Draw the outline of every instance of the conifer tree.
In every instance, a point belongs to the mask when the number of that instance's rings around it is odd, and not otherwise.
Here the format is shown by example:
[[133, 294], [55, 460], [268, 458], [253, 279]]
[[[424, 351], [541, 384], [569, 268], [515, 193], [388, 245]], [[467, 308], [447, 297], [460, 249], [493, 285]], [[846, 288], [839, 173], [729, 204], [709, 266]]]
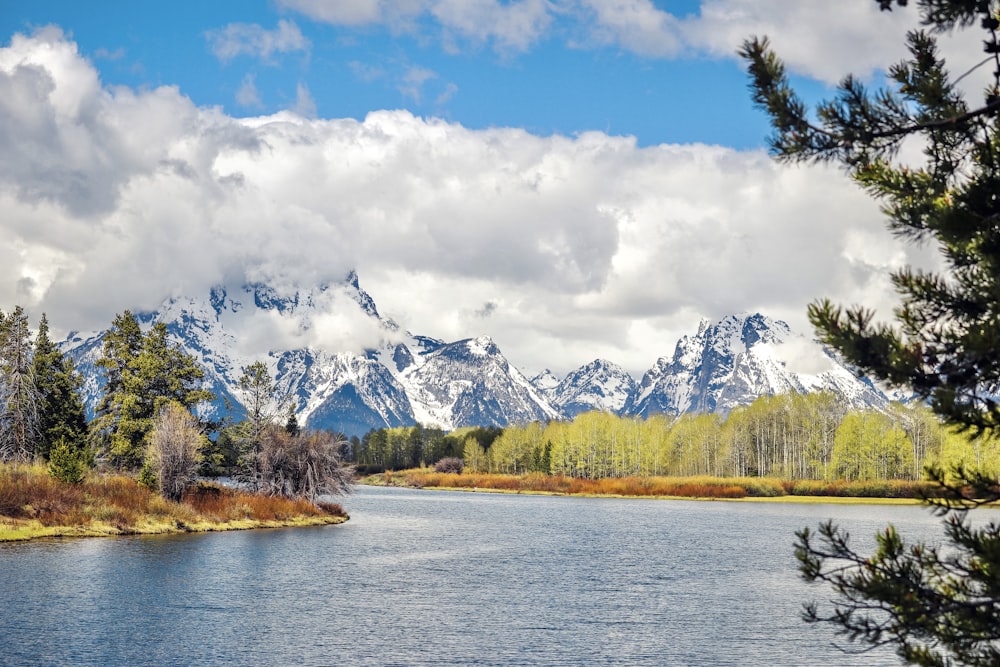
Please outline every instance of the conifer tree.
[[[890, 230], [906, 241], [934, 241], [948, 264], [942, 274], [903, 268], [891, 276], [902, 300], [893, 325], [875, 322], [875, 313], [862, 306], [844, 308], [824, 299], [813, 304], [808, 313], [822, 340], [863, 371], [893, 385], [912, 388], [949, 422], [977, 432], [995, 432], [1000, 426], [1000, 210], [1000, 17], [996, 0], [916, 0], [923, 27], [907, 34], [908, 58], [889, 69], [889, 87], [871, 93], [855, 77], [845, 76], [834, 99], [820, 104], [812, 115], [791, 87], [783, 64], [764, 37], [746, 40], [740, 53], [747, 61], [754, 101], [769, 114], [774, 130], [769, 142], [773, 153], [782, 162], [837, 162], [883, 205]], [[1000, 665], [1000, 526], [970, 527], [963, 510], [1000, 498], [998, 480], [959, 467], [951, 479], [941, 470], [930, 471], [946, 496], [941, 502], [950, 554], [925, 545], [908, 545], [891, 526], [879, 537], [878, 551], [869, 558], [851, 549], [846, 534], [828, 522], [817, 535], [807, 529], [800, 532], [796, 551], [806, 580], [828, 582], [839, 595], [830, 611], [808, 606], [806, 620], [831, 623], [850, 638], [871, 645], [892, 644], [908, 662], [925, 665]], [[950, 73], [938, 50], [935, 34], [971, 28], [981, 31], [981, 40], [965, 34], [969, 48], [984, 49], [979, 64], [967, 72]], [[963, 79], [989, 72], [981, 98], [970, 102], [958, 84]], [[898, 151], [905, 140], [923, 147], [923, 163], [902, 164]], [[882, 10], [893, 10], [892, 0], [875, 0]]]
[[[787, 162], [838, 162], [883, 205], [891, 231], [904, 240], [935, 242], [949, 265], [943, 274], [901, 268], [891, 276], [903, 303], [895, 312], [896, 326], [875, 323], [875, 313], [861, 305], [844, 309], [825, 299], [812, 304], [808, 313], [822, 340], [867, 373], [896, 386], [911, 388], [930, 401], [935, 411], [954, 423], [980, 430], [1000, 426], [1000, 406], [996, 395], [1000, 382], [1000, 230], [996, 222], [1000, 207], [996, 194], [1000, 189], [1000, 45], [997, 41], [996, 3], [977, 0], [922, 0], [917, 3], [929, 32], [915, 29], [906, 37], [910, 58], [889, 68], [892, 87], [871, 93], [853, 76], [844, 77], [835, 99], [817, 105], [814, 119], [791, 87], [783, 65], [764, 38], [747, 40], [740, 51], [748, 63], [754, 101], [769, 113], [775, 132], [768, 140], [775, 158]], [[983, 26], [987, 56], [979, 65], [995, 67], [980, 105], [969, 105], [938, 51], [935, 33], [975, 24]], [[897, 150], [908, 137], [923, 144], [923, 164], [901, 164]], [[883, 8], [891, 8], [890, 0], [877, 0]], [[969, 44], [977, 48], [984, 42], [970, 39]]]
[[290, 435], [295, 436], [299, 434], [300, 430], [294, 406], [290, 405], [288, 411], [284, 429]]
[[142, 345], [142, 332], [136, 317], [127, 309], [121, 314], [116, 315], [111, 326], [105, 335], [103, 343], [103, 353], [96, 363], [100, 367], [104, 369], [106, 381], [103, 395], [97, 409], [98, 416], [103, 417], [115, 414], [114, 398], [123, 390], [124, 376], [139, 353]]
[[28, 319], [21, 306], [16, 306], [13, 312], [7, 315], [0, 313], [0, 400], [0, 460], [29, 461], [36, 455], [40, 440], [40, 433], [38, 413], [39, 397], [34, 374]]
[[103, 440], [102, 447], [110, 456], [114, 464], [121, 468], [138, 468], [143, 462], [146, 437], [153, 428], [155, 418], [166, 404], [174, 402], [189, 410], [201, 402], [213, 400], [213, 394], [199, 385], [204, 374], [193, 358], [178, 346], [170, 344], [165, 323], [157, 323], [144, 335], [135, 317], [128, 311], [121, 315], [117, 315], [105, 338], [103, 353], [97, 364], [105, 369], [106, 383], [95, 423], [95, 431]]
[[86, 447], [87, 425], [84, 404], [80, 392], [83, 380], [74, 367], [72, 360], [63, 355], [49, 337], [49, 327], [47, 317], [43, 314], [36, 334], [32, 364], [39, 402], [38, 412], [40, 439], [37, 454], [47, 460], [56, 443], [62, 441], [69, 450], [81, 454]]
[[243, 369], [239, 382], [242, 403], [245, 411], [245, 419], [236, 428], [239, 456], [238, 463], [239, 469], [237, 477], [252, 489], [259, 489], [261, 485], [261, 455], [263, 448], [264, 434], [275, 422], [279, 413], [281, 403], [276, 396], [277, 389], [266, 366], [263, 362], [258, 361]]

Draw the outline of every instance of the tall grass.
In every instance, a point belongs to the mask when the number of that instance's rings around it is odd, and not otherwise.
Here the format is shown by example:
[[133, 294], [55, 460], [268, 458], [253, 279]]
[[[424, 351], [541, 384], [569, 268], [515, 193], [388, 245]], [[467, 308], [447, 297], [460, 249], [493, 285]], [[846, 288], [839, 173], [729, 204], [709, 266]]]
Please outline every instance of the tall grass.
[[339, 505], [332, 503], [314, 504], [305, 500], [261, 496], [210, 484], [200, 484], [187, 490], [179, 502], [168, 501], [126, 476], [90, 474], [81, 485], [63, 483], [48, 475], [45, 467], [37, 465], [0, 465], [0, 518], [12, 522], [37, 521], [43, 526], [56, 526], [85, 528], [97, 525], [109, 526], [119, 533], [147, 532], [149, 526], [172, 526], [178, 529], [198, 525], [207, 528], [238, 522], [271, 523], [313, 518], [347, 516]]
[[876, 498], [919, 498], [934, 491], [933, 484], [921, 481], [840, 481], [830, 482], [749, 477], [739, 478], [722, 478], [706, 476], [682, 477], [634, 477], [587, 479], [537, 473], [510, 475], [479, 473], [452, 474], [421, 469], [386, 473], [369, 479], [374, 483], [418, 487], [457, 488], [542, 493], [642, 497], [738, 498], [752, 497], [813, 496]]

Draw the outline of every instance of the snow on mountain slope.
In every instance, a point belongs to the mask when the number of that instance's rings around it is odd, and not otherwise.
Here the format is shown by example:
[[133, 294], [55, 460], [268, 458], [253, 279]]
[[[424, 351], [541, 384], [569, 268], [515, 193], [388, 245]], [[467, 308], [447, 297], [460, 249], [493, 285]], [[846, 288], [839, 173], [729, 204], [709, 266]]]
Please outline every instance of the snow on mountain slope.
[[[599, 410], [643, 417], [655, 413], [727, 412], [762, 395], [827, 390], [840, 395], [852, 407], [884, 407], [889, 399], [868, 382], [857, 377], [816, 343], [790, 331], [788, 325], [759, 314], [730, 316], [716, 323], [703, 321], [695, 335], [681, 338], [671, 358], [661, 357], [638, 383], [618, 365], [597, 359], [560, 380], [547, 371], [530, 381], [507, 360], [488, 335], [450, 343], [401, 331], [395, 323], [383, 317], [352, 271], [342, 283], [308, 288], [252, 283], [233, 288], [216, 287], [204, 298], [181, 297], [168, 299], [157, 311], [136, 316], [144, 328], [159, 320], [167, 324], [169, 335], [205, 369], [205, 385], [219, 398], [200, 412], [206, 417], [223, 417], [227, 401], [239, 409], [239, 378], [248, 365], [262, 360], [268, 367], [280, 395], [288, 398], [303, 425], [361, 435], [370, 429], [419, 423], [446, 428], [568, 419], [584, 411]], [[103, 374], [96, 364], [103, 348], [103, 331], [90, 334], [72, 334], [60, 347], [74, 359], [85, 378], [85, 397], [91, 415], [101, 396]]]
[[[598, 359], [572, 372], [554, 386], [542, 389], [542, 393], [565, 418], [571, 418], [581, 413], [594, 410], [620, 413], [636, 389], [637, 385], [634, 379], [621, 367], [606, 360]], [[532, 382], [539, 388], [539, 382], [550, 384], [554, 376], [540, 377]]]
[[448, 429], [464, 426], [519, 423], [560, 418], [558, 413], [518, 369], [512, 366], [488, 336], [436, 346], [413, 357], [413, 362], [397, 370], [397, 376], [407, 389], [418, 421]]
[[623, 414], [646, 416], [654, 413], [679, 414], [689, 412], [716, 412], [724, 414], [738, 406], [748, 404], [760, 395], [827, 390], [839, 395], [852, 407], [885, 407], [887, 399], [866, 381], [858, 378], [818, 344], [792, 332], [786, 323], [757, 314], [729, 316], [716, 323], [703, 321], [694, 337], [685, 336], [678, 342], [672, 359], [662, 358], [643, 377], [636, 391], [622, 410]]
[[[320, 428], [337, 428], [340, 423], [363, 429], [414, 423], [404, 392], [387, 371], [364, 355], [364, 350], [328, 353], [319, 346], [331, 327], [351, 323], [350, 318], [328, 321], [340, 310], [358, 310], [362, 324], [371, 323], [365, 337], [381, 328], [388, 338], [396, 325], [380, 319], [373, 300], [359, 286], [353, 272], [341, 285], [322, 285], [306, 290], [295, 289], [280, 291], [269, 285], [254, 283], [235, 288], [215, 287], [206, 298], [168, 298], [156, 312], [137, 315], [144, 328], [156, 321], [166, 322], [170, 338], [192, 356], [205, 371], [205, 386], [216, 394], [217, 400], [200, 411], [207, 417], [222, 417], [226, 400], [239, 409], [240, 395], [238, 384], [244, 368], [257, 361], [265, 362], [281, 394], [287, 396], [298, 412], [301, 423]], [[96, 407], [104, 381], [95, 363], [103, 347], [103, 331], [88, 336], [72, 335], [60, 348], [74, 358], [86, 379], [86, 401], [91, 414]], [[335, 405], [355, 406], [352, 416], [338, 414]]]
[[[216, 394], [217, 400], [200, 411], [206, 417], [223, 417], [225, 403], [240, 406], [239, 380], [244, 368], [257, 361], [266, 363], [280, 395], [288, 397], [304, 425], [360, 435], [372, 428], [393, 427], [421, 423], [449, 428], [467, 425], [503, 425], [514, 422], [559, 418], [559, 414], [505, 358], [493, 341], [485, 337], [448, 344], [430, 337], [403, 335], [394, 322], [382, 318], [370, 296], [360, 288], [356, 274], [351, 273], [342, 284], [300, 290], [255, 283], [235, 288], [215, 287], [205, 299], [185, 297], [168, 299], [157, 311], [137, 316], [146, 328], [155, 321], [166, 322], [170, 337], [192, 356], [205, 371], [205, 386]], [[103, 331], [87, 336], [75, 336], [62, 343], [62, 349], [73, 357], [87, 380], [86, 397], [91, 415], [100, 399], [103, 375], [95, 364], [103, 347]], [[360, 331], [366, 345], [355, 344], [347, 328]], [[358, 349], [346, 351], [348, 344]]]

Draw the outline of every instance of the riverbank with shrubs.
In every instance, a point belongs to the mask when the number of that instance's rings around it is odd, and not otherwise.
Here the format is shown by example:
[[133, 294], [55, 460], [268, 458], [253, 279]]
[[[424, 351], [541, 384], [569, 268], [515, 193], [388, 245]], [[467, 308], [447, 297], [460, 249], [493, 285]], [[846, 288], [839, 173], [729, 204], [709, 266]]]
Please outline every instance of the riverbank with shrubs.
[[849, 481], [784, 480], [758, 477], [728, 478], [704, 476], [678, 477], [631, 477], [588, 479], [538, 473], [529, 473], [518, 475], [442, 472], [425, 468], [382, 473], [363, 478], [358, 483], [379, 486], [397, 486], [414, 488], [607, 497], [673, 498], [722, 500], [756, 500], [844, 502], [918, 502], [923, 497], [934, 494], [938, 487], [930, 482], [897, 480]]
[[203, 482], [189, 486], [178, 501], [169, 500], [128, 476], [91, 472], [78, 484], [67, 483], [52, 477], [44, 466], [23, 464], [0, 464], [0, 542], [26, 540], [45, 537], [103, 536], [200, 532], [277, 527], [329, 525], [345, 522], [349, 517], [339, 504], [248, 493], [231, 488]]

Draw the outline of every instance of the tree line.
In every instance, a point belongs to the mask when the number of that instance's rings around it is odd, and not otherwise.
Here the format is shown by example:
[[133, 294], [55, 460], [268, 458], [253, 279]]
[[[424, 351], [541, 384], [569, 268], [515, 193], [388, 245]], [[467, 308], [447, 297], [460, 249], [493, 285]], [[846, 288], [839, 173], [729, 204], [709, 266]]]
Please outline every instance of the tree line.
[[512, 474], [535, 472], [593, 479], [640, 476], [681, 476], [708, 475], [722, 477], [771, 476], [786, 479], [849, 480], [920, 479], [926, 465], [967, 466], [1000, 473], [1000, 452], [994, 439], [984, 436], [972, 437], [942, 423], [927, 406], [892, 403], [887, 410], [848, 410], [836, 395], [822, 393], [764, 396], [723, 416], [708, 414], [687, 414], [674, 418], [660, 414], [643, 419], [602, 412], [581, 413], [571, 421], [459, 430], [449, 433], [418, 426], [371, 431], [345, 454], [367, 470], [395, 470], [434, 464], [443, 458], [458, 457], [470, 471]]
[[81, 389], [84, 380], [50, 338], [47, 318], [43, 315], [33, 339], [24, 309], [17, 305], [10, 314], [0, 313], [0, 462], [45, 462], [54, 477], [78, 484], [91, 467], [136, 473], [140, 482], [177, 501], [200, 473], [231, 472], [248, 489], [265, 494], [314, 499], [317, 495], [343, 492], [349, 488], [353, 472], [340, 462], [344, 440], [339, 434], [301, 430], [288, 403], [278, 393], [262, 361], [245, 368], [239, 384], [247, 414], [212, 423], [196, 415], [198, 406], [215, 398], [203, 385], [204, 373], [194, 358], [169, 340], [166, 324], [157, 322], [145, 332], [131, 311], [116, 315], [104, 338], [102, 353], [97, 362], [105, 381], [94, 419], [87, 423]]

